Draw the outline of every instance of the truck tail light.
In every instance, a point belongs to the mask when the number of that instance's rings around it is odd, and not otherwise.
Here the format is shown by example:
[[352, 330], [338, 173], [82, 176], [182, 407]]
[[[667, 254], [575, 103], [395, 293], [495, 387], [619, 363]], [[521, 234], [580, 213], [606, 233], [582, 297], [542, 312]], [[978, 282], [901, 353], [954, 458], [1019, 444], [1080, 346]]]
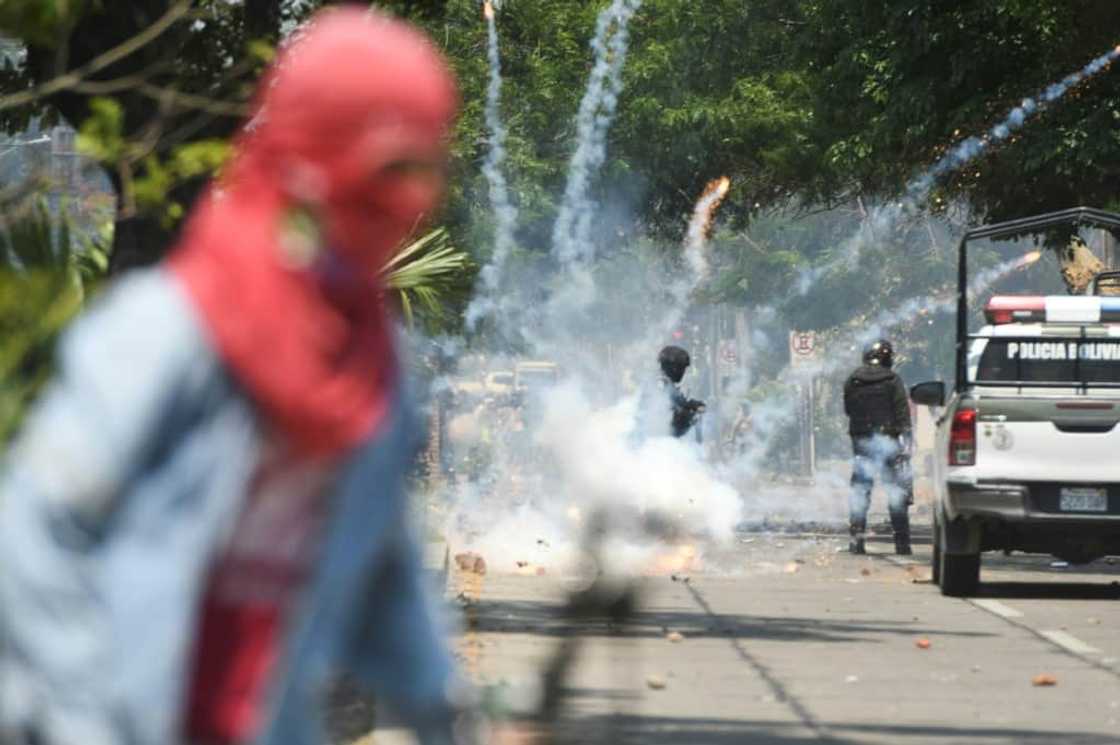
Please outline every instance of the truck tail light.
[[975, 409], [961, 409], [955, 413], [950, 432], [949, 445], [949, 465], [958, 466], [970, 466], [976, 464], [976, 421], [977, 413]]

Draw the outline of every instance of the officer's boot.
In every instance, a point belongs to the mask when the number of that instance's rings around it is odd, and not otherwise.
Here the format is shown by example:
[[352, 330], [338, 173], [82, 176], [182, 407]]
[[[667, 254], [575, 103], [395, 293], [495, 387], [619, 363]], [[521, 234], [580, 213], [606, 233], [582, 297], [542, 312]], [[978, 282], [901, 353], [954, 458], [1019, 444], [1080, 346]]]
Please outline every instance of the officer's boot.
[[898, 555], [912, 555], [910, 528], [908, 512], [895, 513], [891, 515], [891, 522], [894, 535], [895, 553]]
[[866, 520], [857, 520], [853, 519], [850, 524], [850, 536], [849, 551], [851, 554], [862, 555], [866, 553], [864, 534], [866, 530]]

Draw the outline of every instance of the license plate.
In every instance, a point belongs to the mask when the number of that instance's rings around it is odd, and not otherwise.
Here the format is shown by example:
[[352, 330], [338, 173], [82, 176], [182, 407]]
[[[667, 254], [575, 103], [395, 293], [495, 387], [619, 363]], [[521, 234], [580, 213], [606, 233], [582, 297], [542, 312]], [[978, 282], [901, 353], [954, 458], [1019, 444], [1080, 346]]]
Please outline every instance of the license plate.
[[1089, 487], [1065, 487], [1060, 489], [1060, 500], [1059, 509], [1064, 512], [1107, 512], [1108, 508], [1107, 490], [1103, 488]]

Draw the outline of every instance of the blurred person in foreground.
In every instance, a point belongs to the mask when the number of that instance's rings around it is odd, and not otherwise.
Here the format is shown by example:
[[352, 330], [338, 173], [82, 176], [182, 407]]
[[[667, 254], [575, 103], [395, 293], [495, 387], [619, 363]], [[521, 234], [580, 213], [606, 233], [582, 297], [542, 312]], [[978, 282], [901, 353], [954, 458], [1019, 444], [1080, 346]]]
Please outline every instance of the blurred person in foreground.
[[254, 119], [238, 137], [224, 177], [200, 203], [167, 263], [125, 278], [67, 334], [60, 351], [58, 374], [10, 454], [0, 499], [0, 742], [42, 745], [305, 744], [322, 742], [317, 706], [330, 677], [343, 671], [391, 699], [425, 744], [453, 742], [459, 685], [422, 585], [421, 566], [406, 524], [405, 475], [420, 440], [378, 279], [383, 262], [437, 204], [443, 188], [446, 144], [457, 101], [454, 82], [438, 52], [418, 32], [386, 17], [347, 7], [320, 13], [281, 55], [260, 88]]
[[844, 389], [844, 408], [848, 417], [854, 455], [850, 499], [850, 552], [856, 554], [865, 554], [865, 538], [867, 517], [874, 480], [880, 476], [887, 496], [896, 554], [911, 555], [910, 528], [908, 511], [912, 500], [912, 480], [909, 458], [912, 436], [908, 394], [901, 377], [893, 371], [894, 353], [890, 341], [880, 340], [868, 346], [863, 355], [863, 365], [856, 369], [847, 380]]

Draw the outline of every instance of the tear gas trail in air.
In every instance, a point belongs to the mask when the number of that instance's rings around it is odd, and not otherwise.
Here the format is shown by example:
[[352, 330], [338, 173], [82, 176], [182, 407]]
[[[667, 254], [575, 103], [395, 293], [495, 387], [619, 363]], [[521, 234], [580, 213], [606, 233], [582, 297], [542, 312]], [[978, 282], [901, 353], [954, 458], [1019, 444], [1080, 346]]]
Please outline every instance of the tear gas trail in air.
[[641, 5], [641, 0], [613, 0], [610, 6], [600, 13], [591, 46], [594, 53], [594, 64], [576, 119], [577, 143], [570, 162], [566, 188], [553, 232], [553, 253], [565, 266], [591, 258], [593, 251], [590, 238], [590, 224], [595, 209], [588, 196], [592, 177], [605, 160], [607, 133], [614, 117], [622, 87], [622, 76], [629, 45], [628, 24]]
[[1078, 71], [1047, 87], [1034, 98], [1026, 98], [1001, 121], [982, 135], [969, 137], [953, 147], [931, 167], [908, 183], [902, 201], [872, 210], [869, 220], [875, 224], [873, 229], [862, 229], [846, 243], [835, 260], [803, 273], [799, 283], [799, 290], [803, 295], [824, 276], [843, 266], [853, 266], [874, 235], [886, 236], [904, 215], [917, 209], [925, 200], [938, 179], [965, 166], [1010, 136], [1047, 105], [1058, 101], [1074, 87], [1109, 68], [1112, 63], [1120, 58], [1120, 45], [1093, 60]]
[[[857, 319], [849, 322], [847, 331], [840, 330], [834, 341], [828, 343], [828, 347], [835, 351], [816, 366], [794, 369], [787, 367], [775, 376], [775, 380], [791, 380], [800, 375], [817, 375], [826, 376], [851, 367], [852, 361], [843, 350], [860, 349], [872, 341], [885, 335], [889, 329], [908, 323], [919, 317], [955, 310], [957, 303], [957, 291], [948, 290], [935, 295], [913, 298], [894, 308], [884, 311], [872, 320]], [[757, 470], [767, 459], [766, 447], [770, 435], [792, 424], [799, 417], [795, 401], [774, 400], [755, 405], [755, 412], [765, 412], [767, 420], [758, 422], [759, 433], [753, 445], [737, 466], [747, 466]], [[999, 281], [1038, 262], [1042, 257], [1042, 251], [1035, 250], [978, 273], [969, 283], [967, 289], [970, 298], [977, 298]]]
[[494, 7], [489, 0], [483, 2], [483, 13], [488, 29], [488, 47], [489, 77], [485, 109], [485, 122], [490, 134], [489, 142], [490, 148], [483, 166], [483, 172], [489, 185], [490, 199], [494, 214], [494, 245], [490, 260], [480, 273], [475, 295], [466, 311], [466, 328], [473, 330], [481, 319], [497, 311], [496, 297], [500, 288], [505, 267], [514, 246], [514, 234], [518, 217], [518, 212], [511, 199], [506, 178], [502, 171], [506, 155], [507, 128], [501, 118], [501, 96], [502, 82], [500, 49]]
[[672, 302], [662, 321], [649, 329], [657, 338], [643, 338], [641, 344], [645, 348], [662, 342], [664, 338], [680, 321], [687, 311], [691, 296], [707, 277], [710, 271], [708, 252], [708, 240], [717, 211], [728, 193], [731, 185], [730, 179], [725, 176], [708, 182], [694, 207], [686, 232], [683, 251], [688, 270], [679, 281], [672, 283], [669, 288]]
[[1093, 60], [1080, 70], [1049, 86], [1035, 98], [1024, 99], [1019, 106], [1015, 107], [1002, 122], [995, 125], [984, 136], [968, 138], [951, 149], [931, 168], [910, 184], [908, 193], [914, 200], [923, 200], [939, 176], [959, 169], [995, 145], [1005, 140], [1015, 131], [1022, 127], [1028, 119], [1046, 105], [1057, 101], [1075, 86], [1107, 69], [1120, 55], [1120, 45]]
[[817, 267], [805, 270], [798, 279], [798, 291], [804, 297], [813, 286], [825, 276], [842, 267], [854, 268], [864, 248], [878, 240], [886, 240], [895, 227], [901, 220], [907, 207], [902, 203], [891, 203], [886, 205], [872, 207], [854, 234], [845, 240], [834, 258]]
[[701, 197], [696, 204], [687, 230], [684, 254], [697, 283], [707, 277], [709, 265], [706, 248], [711, 229], [717, 210], [730, 189], [731, 183], [729, 178], [725, 176], [708, 183]]
[[[957, 292], [951, 292], [944, 295], [913, 298], [896, 308], [883, 312], [876, 319], [863, 324], [863, 330], [851, 337], [847, 343], [840, 343], [841, 347], [853, 345], [862, 346], [882, 336], [886, 330], [908, 323], [921, 316], [954, 310], [957, 305]], [[1001, 280], [1038, 262], [1044, 254], [1039, 250], [1035, 250], [978, 273], [968, 284], [967, 291], [970, 299], [975, 299]]]

